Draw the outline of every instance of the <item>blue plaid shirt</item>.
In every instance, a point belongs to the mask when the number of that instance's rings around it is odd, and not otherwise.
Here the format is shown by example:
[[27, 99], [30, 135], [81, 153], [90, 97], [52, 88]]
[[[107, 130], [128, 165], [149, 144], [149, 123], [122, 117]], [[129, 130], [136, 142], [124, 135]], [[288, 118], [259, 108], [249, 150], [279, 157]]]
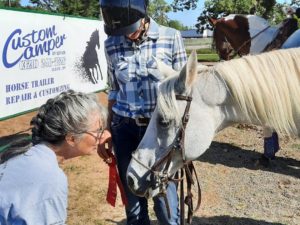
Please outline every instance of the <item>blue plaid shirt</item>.
[[110, 89], [108, 99], [116, 101], [112, 109], [116, 114], [126, 117], [136, 118], [139, 117], [146, 117], [150, 118], [156, 104], [158, 83], [164, 78], [159, 72], [153, 56], [159, 59], [176, 70], [180, 70], [186, 62], [187, 57], [181, 36], [179, 31], [171, 28], [158, 25], [155, 21], [151, 19], [145, 40], [138, 45], [124, 36], [110, 36], [105, 42], [105, 48], [108, 67], [108, 81]]

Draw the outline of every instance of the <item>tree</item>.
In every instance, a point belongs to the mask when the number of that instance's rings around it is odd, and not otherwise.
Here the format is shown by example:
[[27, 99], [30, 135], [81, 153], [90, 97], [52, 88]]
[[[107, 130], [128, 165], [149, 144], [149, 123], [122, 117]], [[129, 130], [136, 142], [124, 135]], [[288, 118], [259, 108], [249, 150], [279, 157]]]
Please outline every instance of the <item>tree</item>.
[[168, 26], [174, 28], [178, 30], [184, 30], [189, 29], [177, 20], [170, 20], [166, 14], [172, 10], [172, 7], [165, 2], [165, 0], [150, 0], [148, 8], [148, 15], [153, 18], [156, 22], [162, 25]]
[[20, 0], [0, 0], [0, 7], [8, 7], [21, 8]]
[[291, 3], [292, 6], [300, 7], [300, 0], [292, 0]]
[[[256, 13], [264, 18], [274, 22], [280, 19], [282, 22], [283, 13], [281, 9], [282, 4], [277, 3], [276, 5], [276, 0], [206, 0], [204, 4], [204, 9], [198, 18], [198, 22], [196, 25], [199, 31], [203, 31], [203, 29], [212, 29], [211, 25], [209, 24], [207, 19], [208, 17], [219, 18], [225, 16], [229, 14], [251, 14]], [[275, 19], [274, 14], [276, 17]], [[295, 0], [298, 1], [300, 0]]]
[[180, 21], [176, 20], [169, 20], [168, 25], [168, 26], [173, 28], [177, 30], [186, 30], [190, 29], [188, 27], [183, 25]]
[[169, 21], [167, 14], [167, 13], [171, 11], [172, 8], [163, 0], [150, 0], [148, 8], [148, 15], [152, 17], [156, 22], [162, 25], [168, 25], [168, 21]]
[[175, 12], [178, 11], [180, 11], [192, 9], [196, 9], [198, 0], [173, 0], [173, 4], [172, 2], [171, 6]]
[[99, 1], [97, 0], [76, 0], [78, 1], [70, 0], [63, 0], [58, 9], [59, 12], [62, 13], [69, 15], [81, 16], [86, 17], [92, 17], [99, 18], [99, 12], [100, 14], [99, 8], [100, 10]]
[[38, 9], [39, 9], [51, 12], [56, 12], [57, 10], [58, 5], [59, 7], [60, 2], [59, 0], [30, 0], [31, 3]]
[[34, 5], [35, 5], [36, 9], [59, 13], [69, 15], [88, 17], [100, 18], [99, 17], [99, 12], [100, 14], [99, 5], [99, 1], [97, 0], [30, 0], [30, 2]]

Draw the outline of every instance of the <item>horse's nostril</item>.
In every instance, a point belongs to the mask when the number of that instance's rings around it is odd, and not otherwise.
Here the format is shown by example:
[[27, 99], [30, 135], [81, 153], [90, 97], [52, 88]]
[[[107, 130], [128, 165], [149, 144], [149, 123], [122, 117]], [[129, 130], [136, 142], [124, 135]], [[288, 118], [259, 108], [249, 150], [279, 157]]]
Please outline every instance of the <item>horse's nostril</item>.
[[134, 181], [132, 177], [128, 175], [127, 178], [127, 183], [130, 188], [133, 189], [134, 185]]

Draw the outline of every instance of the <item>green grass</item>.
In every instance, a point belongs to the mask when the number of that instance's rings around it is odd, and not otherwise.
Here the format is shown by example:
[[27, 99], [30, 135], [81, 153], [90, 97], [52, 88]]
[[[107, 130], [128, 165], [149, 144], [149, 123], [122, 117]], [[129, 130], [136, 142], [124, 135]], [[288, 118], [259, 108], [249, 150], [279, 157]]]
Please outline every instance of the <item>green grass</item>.
[[212, 38], [201, 38], [197, 39], [184, 39], [184, 43], [187, 48], [186, 51], [188, 56], [189, 56], [192, 50], [189, 47], [197, 46], [196, 50], [199, 63], [200, 62], [215, 62], [219, 61], [219, 57], [214, 49], [211, 47], [212, 43]]
[[[197, 53], [197, 57], [199, 62], [215, 62], [219, 61], [219, 57], [215, 51], [214, 49], [208, 48], [205, 48], [201, 49], [197, 49], [196, 51]], [[190, 55], [191, 51], [191, 50], [187, 49], [189, 50], [186, 50], [188, 56]]]
[[[197, 54], [216, 54], [216, 51], [214, 49], [210, 48], [203, 48], [195, 50], [197, 51]], [[191, 49], [187, 49], [186, 51], [188, 55], [190, 54], [192, 50]]]
[[216, 54], [198, 54], [197, 57], [198, 61], [201, 62], [215, 62], [219, 61], [219, 56]]

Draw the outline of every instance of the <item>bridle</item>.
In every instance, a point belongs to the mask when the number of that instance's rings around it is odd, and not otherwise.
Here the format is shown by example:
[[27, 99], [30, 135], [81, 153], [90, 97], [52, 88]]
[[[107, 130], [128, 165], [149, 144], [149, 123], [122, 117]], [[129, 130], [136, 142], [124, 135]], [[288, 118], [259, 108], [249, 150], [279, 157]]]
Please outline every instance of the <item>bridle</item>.
[[[185, 224], [185, 213], [184, 204], [188, 204], [188, 217], [187, 219], [188, 223], [191, 223], [192, 217], [194, 212], [199, 209], [201, 202], [201, 189], [194, 165], [191, 161], [187, 161], [185, 155], [185, 149], [184, 145], [185, 131], [187, 124], [189, 120], [189, 112], [191, 104], [192, 99], [191, 95], [187, 96], [181, 95], [176, 95], [176, 100], [182, 100], [187, 102], [183, 115], [181, 119], [181, 125], [177, 131], [175, 138], [173, 142], [168, 148], [164, 156], [155, 163], [151, 168], [147, 166], [138, 159], [133, 155], [132, 156], [133, 159], [142, 166], [151, 172], [156, 182], [154, 188], [159, 187], [159, 195], [163, 197], [165, 201], [169, 219], [170, 217], [170, 209], [166, 193], [167, 193], [167, 186], [169, 181], [180, 182], [180, 224], [183, 225]], [[182, 162], [183, 160], [183, 166], [177, 172], [175, 176], [170, 176], [168, 173], [169, 168], [172, 161], [172, 155], [177, 151], [181, 152]], [[193, 202], [192, 185], [195, 185], [194, 176], [196, 178], [198, 197], [197, 205], [193, 209]], [[187, 193], [184, 197], [184, 174], [186, 178], [187, 188]], [[165, 165], [162, 171], [158, 169]]]

